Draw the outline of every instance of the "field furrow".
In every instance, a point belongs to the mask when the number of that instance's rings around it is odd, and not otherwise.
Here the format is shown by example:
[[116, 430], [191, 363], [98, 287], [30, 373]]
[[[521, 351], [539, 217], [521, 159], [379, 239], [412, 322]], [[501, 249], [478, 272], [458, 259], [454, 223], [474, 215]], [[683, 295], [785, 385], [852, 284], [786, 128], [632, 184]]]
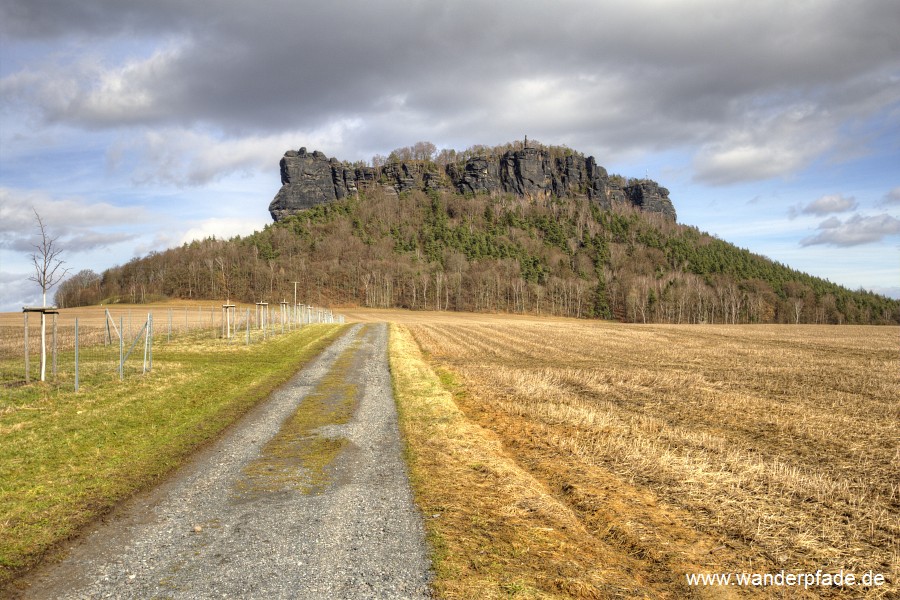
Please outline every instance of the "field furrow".
[[811, 598], [836, 593], [882, 598], [895, 592], [900, 556], [900, 389], [896, 329], [852, 327], [631, 326], [565, 321], [498, 320], [494, 323], [440, 320], [410, 324], [409, 329], [433, 366], [448, 373], [458, 385], [453, 399], [467, 419], [498, 436], [505, 454], [537, 480], [594, 536], [625, 555], [637, 556], [655, 592], [681, 596], [686, 572], [872, 571], [886, 575], [890, 584], [875, 589], [807, 590]]

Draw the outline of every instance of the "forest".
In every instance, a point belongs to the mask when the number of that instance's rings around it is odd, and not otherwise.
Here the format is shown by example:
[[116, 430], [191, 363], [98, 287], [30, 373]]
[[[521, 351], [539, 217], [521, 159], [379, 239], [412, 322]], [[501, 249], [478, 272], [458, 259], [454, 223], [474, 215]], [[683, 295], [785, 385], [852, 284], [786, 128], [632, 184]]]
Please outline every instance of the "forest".
[[412, 309], [540, 314], [646, 323], [763, 323], [900, 324], [900, 302], [861, 290], [855, 291], [798, 271], [687, 226], [620, 204], [607, 211], [586, 198], [532, 198], [509, 195], [464, 195], [447, 191], [393, 193], [391, 189], [379, 188], [310, 209], [248, 235], [227, 240], [211, 238], [141, 257], [103, 272], [82, 271], [59, 286], [55, 302], [61, 307], [120, 302], [138, 303], [170, 298], [279, 302], [293, 300], [296, 281], [298, 301], [324, 306], [398, 307]]

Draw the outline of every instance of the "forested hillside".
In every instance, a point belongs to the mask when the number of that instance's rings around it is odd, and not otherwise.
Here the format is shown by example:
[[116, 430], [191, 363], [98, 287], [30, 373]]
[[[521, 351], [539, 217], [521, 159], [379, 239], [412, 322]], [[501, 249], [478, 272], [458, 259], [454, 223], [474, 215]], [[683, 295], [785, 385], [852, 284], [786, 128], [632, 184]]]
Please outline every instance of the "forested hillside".
[[60, 286], [56, 299], [60, 307], [109, 301], [140, 302], [166, 297], [274, 302], [293, 299], [294, 282], [298, 282], [299, 299], [321, 305], [353, 305], [437, 310], [496, 311], [624, 320], [629, 322], [720, 323], [900, 323], [900, 302], [866, 292], [850, 290], [797, 271], [656, 214], [644, 213], [624, 204], [607, 211], [586, 198], [536, 199], [511, 195], [463, 195], [448, 191], [414, 191], [397, 194], [385, 189], [374, 189], [292, 215], [250, 236], [228, 240], [207, 239], [137, 259], [102, 273], [82, 272]]

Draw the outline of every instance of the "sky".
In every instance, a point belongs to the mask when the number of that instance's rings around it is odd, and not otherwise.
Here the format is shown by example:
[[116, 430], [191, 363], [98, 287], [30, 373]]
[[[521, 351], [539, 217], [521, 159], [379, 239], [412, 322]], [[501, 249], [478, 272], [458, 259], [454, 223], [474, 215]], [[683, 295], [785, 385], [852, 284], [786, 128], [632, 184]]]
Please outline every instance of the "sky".
[[476, 144], [494, 145], [528, 138], [590, 154], [611, 173], [655, 179], [668, 188], [680, 221], [800, 270], [855, 289], [864, 288], [900, 299], [900, 14], [895, 0], [701, 1], [436, 1], [160, 0], [4, 0], [0, 5], [0, 312], [40, 303], [40, 289], [31, 280], [38, 211], [71, 272], [103, 269], [198, 238], [243, 236], [272, 222], [266, 208], [280, 187], [279, 161], [285, 150], [306, 147], [346, 161], [366, 160], [421, 140], [459, 151]]

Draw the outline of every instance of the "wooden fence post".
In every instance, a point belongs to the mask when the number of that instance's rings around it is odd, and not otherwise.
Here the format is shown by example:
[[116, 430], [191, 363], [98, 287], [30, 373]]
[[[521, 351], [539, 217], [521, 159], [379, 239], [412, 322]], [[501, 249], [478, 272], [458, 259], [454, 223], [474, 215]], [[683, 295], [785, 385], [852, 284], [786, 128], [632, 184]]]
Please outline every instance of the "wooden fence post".
[[53, 313], [52, 336], [52, 342], [53, 346], [52, 351], [52, 374], [55, 381], [57, 374], [57, 314]]

